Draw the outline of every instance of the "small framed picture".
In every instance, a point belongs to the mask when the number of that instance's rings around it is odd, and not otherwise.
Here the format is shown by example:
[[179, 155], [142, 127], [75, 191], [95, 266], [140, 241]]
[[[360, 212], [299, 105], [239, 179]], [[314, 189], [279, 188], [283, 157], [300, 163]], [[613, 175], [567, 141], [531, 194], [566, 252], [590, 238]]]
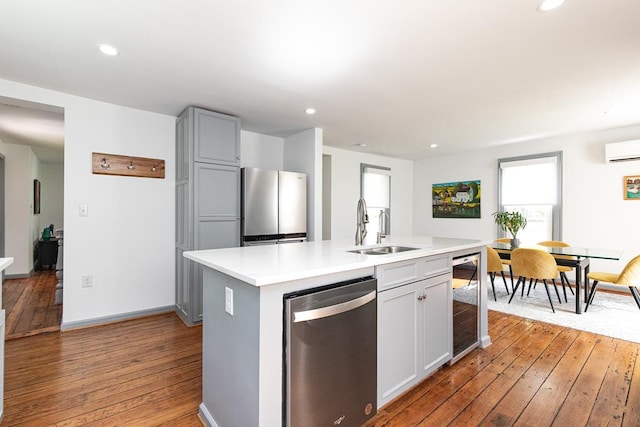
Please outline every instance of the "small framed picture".
[[34, 204], [33, 206], [34, 214], [40, 214], [40, 209], [41, 189], [41, 185], [39, 180], [35, 179], [34, 180]]
[[632, 176], [624, 176], [624, 200], [640, 200], [640, 175], [636, 175]]

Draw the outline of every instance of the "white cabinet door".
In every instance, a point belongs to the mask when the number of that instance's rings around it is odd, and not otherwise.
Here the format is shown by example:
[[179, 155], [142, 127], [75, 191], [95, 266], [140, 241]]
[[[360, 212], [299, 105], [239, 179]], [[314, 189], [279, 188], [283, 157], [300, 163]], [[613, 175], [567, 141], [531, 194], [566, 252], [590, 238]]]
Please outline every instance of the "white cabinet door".
[[418, 284], [398, 287], [378, 294], [378, 403], [379, 407], [393, 399], [419, 380], [421, 363], [418, 359], [419, 343], [418, 318], [421, 305], [418, 299], [423, 288]]
[[416, 384], [452, 358], [452, 321], [451, 274], [448, 273], [391, 289], [378, 293], [378, 407], [384, 405]]
[[442, 275], [425, 281], [422, 291], [421, 329], [423, 333], [422, 350], [422, 377], [427, 376], [451, 359], [452, 355], [452, 302], [451, 298], [452, 288], [450, 275]]

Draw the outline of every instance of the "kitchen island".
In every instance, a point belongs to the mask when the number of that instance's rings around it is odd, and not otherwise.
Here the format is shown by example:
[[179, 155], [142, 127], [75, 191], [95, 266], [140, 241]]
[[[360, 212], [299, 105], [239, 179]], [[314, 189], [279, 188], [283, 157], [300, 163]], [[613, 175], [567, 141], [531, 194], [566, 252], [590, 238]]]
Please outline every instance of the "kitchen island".
[[[205, 266], [203, 277], [203, 401], [200, 407], [200, 414], [205, 424], [222, 427], [243, 426], [270, 426], [283, 425], [283, 296], [288, 293], [354, 279], [377, 275], [382, 267], [394, 264], [402, 266], [411, 264], [413, 260], [437, 260], [450, 277], [451, 259], [474, 252], [479, 254], [479, 347], [490, 345], [487, 324], [486, 293], [486, 241], [429, 237], [412, 237], [386, 241], [383, 246], [401, 245], [412, 250], [381, 255], [371, 255], [351, 252], [361, 248], [347, 242], [325, 241], [184, 252], [186, 257]], [[440, 365], [452, 359], [449, 355]], [[378, 400], [378, 407], [385, 402]]]

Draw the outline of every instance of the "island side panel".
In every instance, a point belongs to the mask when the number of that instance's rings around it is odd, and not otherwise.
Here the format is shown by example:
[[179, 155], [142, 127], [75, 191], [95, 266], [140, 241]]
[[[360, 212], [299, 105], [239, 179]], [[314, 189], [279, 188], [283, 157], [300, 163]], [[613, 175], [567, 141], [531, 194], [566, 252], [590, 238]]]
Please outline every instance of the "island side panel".
[[488, 290], [488, 283], [487, 279], [488, 275], [487, 270], [487, 251], [486, 246], [481, 246], [481, 261], [479, 265], [480, 293], [480, 307], [479, 344], [480, 348], [485, 348], [491, 344], [491, 341], [488, 330], [488, 308], [487, 304]]
[[[208, 268], [203, 268], [203, 343], [202, 358], [203, 380], [203, 399], [200, 414], [210, 426], [238, 427], [259, 426], [259, 414], [260, 300], [259, 289], [239, 280]], [[233, 316], [225, 311], [225, 287], [233, 290]]]

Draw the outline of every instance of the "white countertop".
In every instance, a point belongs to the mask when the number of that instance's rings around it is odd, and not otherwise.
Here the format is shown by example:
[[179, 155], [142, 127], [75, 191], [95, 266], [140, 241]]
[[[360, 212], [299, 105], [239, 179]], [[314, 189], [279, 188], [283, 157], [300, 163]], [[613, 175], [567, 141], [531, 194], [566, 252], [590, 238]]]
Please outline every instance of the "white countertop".
[[8, 257], [4, 258], [0, 258], [0, 272], [4, 271], [5, 269], [13, 263], [14, 259], [11, 257]]
[[[416, 258], [478, 247], [490, 243], [490, 241], [419, 236], [405, 238], [387, 239], [380, 245], [355, 246], [352, 242], [338, 241], [322, 241], [204, 250], [184, 252], [184, 256], [203, 265], [231, 276], [255, 286], [261, 286], [359, 269]], [[350, 250], [359, 249], [386, 245], [398, 245], [414, 247], [419, 249], [410, 251], [382, 255], [365, 255], [347, 252]]]

